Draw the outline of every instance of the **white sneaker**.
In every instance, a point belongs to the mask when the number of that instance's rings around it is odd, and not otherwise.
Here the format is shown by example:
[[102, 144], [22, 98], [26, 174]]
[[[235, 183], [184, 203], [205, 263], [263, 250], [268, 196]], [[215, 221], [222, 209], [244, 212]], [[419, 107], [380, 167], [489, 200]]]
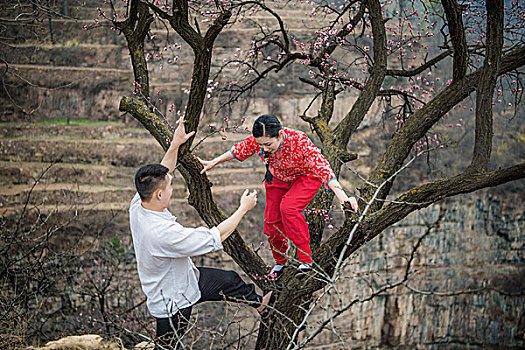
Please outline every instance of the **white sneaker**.
[[296, 274], [303, 273], [307, 273], [312, 270], [312, 263], [301, 263], [298, 267], [296, 271]]
[[282, 272], [282, 268], [283, 269], [285, 265], [276, 264], [272, 269], [270, 272], [270, 274], [275, 274], [275, 278], [278, 278]]

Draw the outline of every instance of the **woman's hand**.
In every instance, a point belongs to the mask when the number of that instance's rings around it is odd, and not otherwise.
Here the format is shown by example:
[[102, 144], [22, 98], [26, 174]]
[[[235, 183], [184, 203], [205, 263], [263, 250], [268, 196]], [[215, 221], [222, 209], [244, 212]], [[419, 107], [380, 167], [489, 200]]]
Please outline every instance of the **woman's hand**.
[[344, 213], [345, 209], [344, 204], [347, 202], [349, 202], [351, 207], [354, 212], [358, 212], [358, 203], [355, 197], [347, 197], [346, 195], [342, 198], [338, 198], [342, 210]]
[[340, 184], [337, 179], [334, 179], [328, 182], [328, 186], [331, 188], [339, 202], [342, 210], [343, 212], [345, 211], [344, 204], [345, 202], [349, 202], [351, 207], [353, 211], [357, 212], [358, 210], [358, 203], [355, 197], [348, 197]]
[[207, 171], [211, 169], [217, 165], [229, 160], [232, 160], [234, 157], [231, 151], [228, 151], [223, 154], [217, 157], [210, 161], [206, 161], [201, 159], [198, 157], [197, 158], [203, 167], [203, 168], [200, 173], [202, 174]]
[[358, 212], [358, 203], [355, 197], [349, 197], [349, 200], [348, 200], [350, 203], [351, 207], [354, 212]]
[[199, 162], [200, 162], [203, 167], [203, 168], [200, 173], [202, 174], [207, 171], [211, 169], [217, 164], [215, 160], [207, 161], [203, 160], [198, 157], [197, 158]]

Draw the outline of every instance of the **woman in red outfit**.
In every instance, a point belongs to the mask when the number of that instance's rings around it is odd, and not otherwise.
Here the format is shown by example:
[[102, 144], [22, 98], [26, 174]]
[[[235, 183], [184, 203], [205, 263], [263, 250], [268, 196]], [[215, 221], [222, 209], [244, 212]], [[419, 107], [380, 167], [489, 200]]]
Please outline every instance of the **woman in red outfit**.
[[265, 177], [266, 199], [266, 205], [264, 217], [264, 232], [268, 237], [270, 245], [276, 264], [272, 269], [273, 273], [279, 274], [287, 261], [286, 252], [288, 246], [287, 238], [291, 239], [297, 248], [300, 265], [298, 271], [305, 272], [312, 268], [312, 254], [309, 244], [310, 240], [308, 226], [302, 213], [323, 183], [333, 191], [341, 205], [348, 200], [353, 209], [357, 211], [357, 200], [353, 197], [348, 197], [337, 180], [328, 162], [304, 132], [283, 127], [277, 118], [272, 115], [262, 115], [256, 119], [253, 126], [252, 135], [243, 141], [233, 146], [229, 151], [210, 161], [199, 160], [204, 168], [201, 173], [206, 171], [221, 163], [235, 158], [242, 161], [257, 153], [266, 165], [267, 171]]

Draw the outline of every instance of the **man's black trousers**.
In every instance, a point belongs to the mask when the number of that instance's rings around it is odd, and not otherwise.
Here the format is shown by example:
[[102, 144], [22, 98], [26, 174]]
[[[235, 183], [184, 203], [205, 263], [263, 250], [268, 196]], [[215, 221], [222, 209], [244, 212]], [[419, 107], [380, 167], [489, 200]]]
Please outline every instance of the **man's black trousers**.
[[[207, 301], [218, 301], [247, 302], [251, 306], [256, 308], [260, 306], [262, 299], [255, 291], [255, 286], [251, 283], [245, 283], [241, 278], [237, 272], [218, 269], [213, 268], [199, 267], [200, 276], [198, 284], [201, 293], [201, 297], [196, 304]], [[156, 335], [164, 344], [174, 346], [177, 342], [184, 334], [186, 328], [192, 311], [192, 305], [180, 310], [170, 318], [156, 318]]]

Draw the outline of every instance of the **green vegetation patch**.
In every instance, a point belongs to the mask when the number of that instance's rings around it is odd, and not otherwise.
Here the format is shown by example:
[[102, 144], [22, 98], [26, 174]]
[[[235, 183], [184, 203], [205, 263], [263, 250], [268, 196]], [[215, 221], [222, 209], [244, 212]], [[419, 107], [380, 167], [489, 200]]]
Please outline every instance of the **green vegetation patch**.
[[53, 118], [55, 119], [32, 122], [0, 122], [0, 128], [18, 127], [22, 126], [41, 125], [69, 126], [97, 126], [112, 125], [125, 126], [125, 124], [121, 122], [115, 121], [101, 121], [82, 119]]
[[105, 125], [124, 125], [124, 123], [115, 121], [102, 121], [82, 119], [55, 118], [55, 119], [48, 120], [44, 121], [36, 122], [36, 124], [43, 125], [56, 125], [58, 126], [77, 125], [87, 126], [92, 125], [96, 126]]

